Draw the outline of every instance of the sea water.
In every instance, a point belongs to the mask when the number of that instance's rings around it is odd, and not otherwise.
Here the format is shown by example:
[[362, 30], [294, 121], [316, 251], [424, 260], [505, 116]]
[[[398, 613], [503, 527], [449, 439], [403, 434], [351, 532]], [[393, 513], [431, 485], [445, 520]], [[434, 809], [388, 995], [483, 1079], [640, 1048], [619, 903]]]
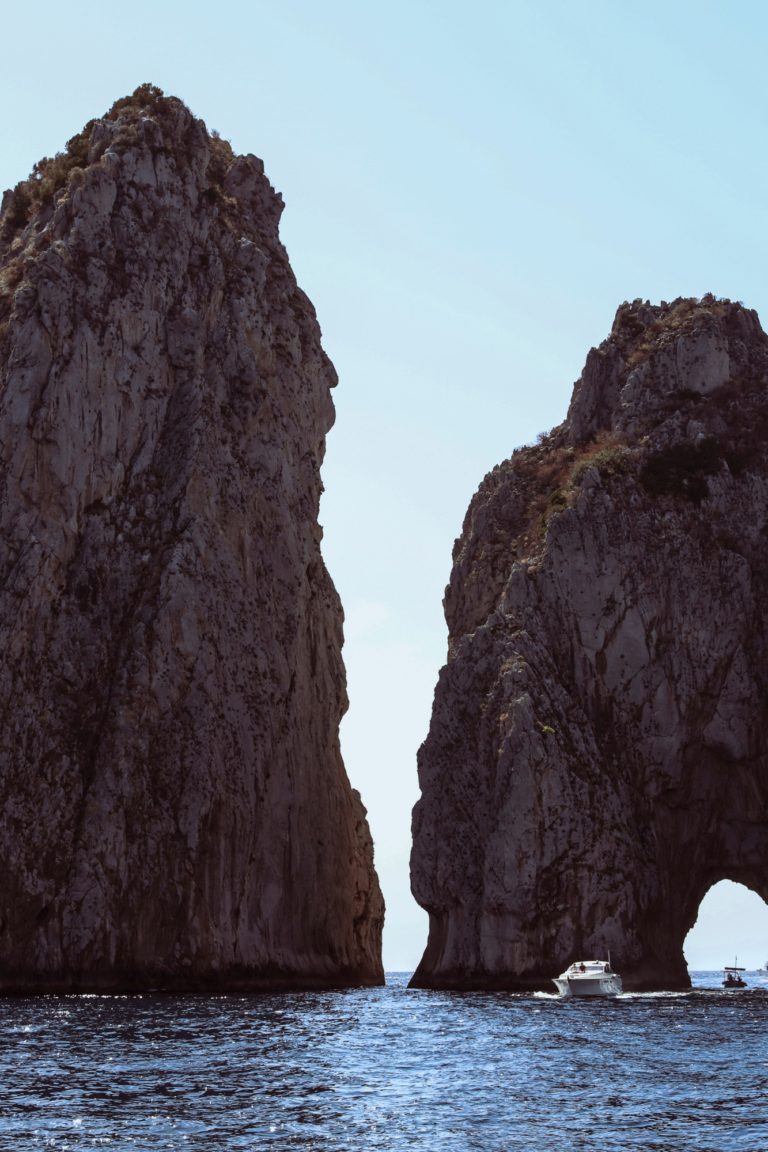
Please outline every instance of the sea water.
[[407, 989], [407, 974], [389, 974], [386, 988], [318, 994], [240, 996], [59, 996], [0, 1000], [0, 1150], [51, 1149], [316, 1149], [325, 1152], [443, 1150], [590, 1152], [678, 1150], [682, 1152], [764, 1152], [768, 1147], [768, 976], [747, 973], [748, 990], [724, 991], [719, 973], [697, 973], [689, 994], [626, 994], [614, 1000], [570, 1001], [543, 994], [425, 992]]

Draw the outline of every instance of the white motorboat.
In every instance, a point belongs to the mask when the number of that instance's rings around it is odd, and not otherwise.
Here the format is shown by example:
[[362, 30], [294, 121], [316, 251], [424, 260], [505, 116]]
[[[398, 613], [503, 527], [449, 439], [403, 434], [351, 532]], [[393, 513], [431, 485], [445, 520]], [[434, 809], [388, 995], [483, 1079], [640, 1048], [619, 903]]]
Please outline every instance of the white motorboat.
[[620, 976], [612, 970], [610, 960], [585, 960], [575, 962], [564, 972], [553, 981], [562, 996], [581, 997], [610, 997], [622, 993], [622, 982]]

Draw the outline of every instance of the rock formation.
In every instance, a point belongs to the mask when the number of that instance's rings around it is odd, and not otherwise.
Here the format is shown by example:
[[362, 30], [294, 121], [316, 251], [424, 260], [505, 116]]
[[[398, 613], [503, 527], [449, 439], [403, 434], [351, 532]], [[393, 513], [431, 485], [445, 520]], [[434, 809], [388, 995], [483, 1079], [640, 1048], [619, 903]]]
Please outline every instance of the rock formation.
[[413, 819], [412, 889], [430, 916], [429, 942], [413, 984], [434, 987], [549, 988], [553, 977], [575, 958], [610, 955], [627, 988], [688, 987], [683, 943], [709, 887], [725, 877], [744, 884], [768, 901], [768, 341], [753, 311], [707, 296], [655, 307], [639, 301], [619, 308], [610, 337], [589, 355], [564, 423], [534, 446], [522, 449], [486, 476], [467, 513], [444, 603], [450, 636], [448, 662], [439, 675], [429, 736], [419, 753], [420, 798]]
[[0, 991], [127, 988], [250, 989], [380, 983], [383, 908], [363, 806], [346, 781], [337, 730], [346, 702], [340, 603], [321, 558], [318, 514], [325, 436], [335, 417], [329, 391], [336, 382], [311, 304], [298, 288], [277, 233], [282, 204], [255, 156], [237, 156], [180, 103], [146, 84], [85, 130], [4, 198], [0, 229], [0, 857]]

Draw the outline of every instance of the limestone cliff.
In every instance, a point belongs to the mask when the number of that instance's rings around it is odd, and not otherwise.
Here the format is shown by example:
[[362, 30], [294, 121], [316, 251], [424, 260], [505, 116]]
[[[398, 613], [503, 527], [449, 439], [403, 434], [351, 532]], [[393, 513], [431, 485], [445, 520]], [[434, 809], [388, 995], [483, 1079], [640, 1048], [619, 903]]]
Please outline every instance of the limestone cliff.
[[213, 989], [325, 986], [380, 982], [382, 907], [364, 809], [347, 782], [339, 751], [338, 724], [346, 705], [341, 606], [321, 558], [318, 515], [325, 436], [333, 421], [334, 370], [322, 350], [314, 309], [296, 283], [277, 232], [282, 205], [254, 155], [237, 156], [179, 102], [145, 85], [83, 131], [4, 198], [0, 229], [0, 811], [0, 990], [147, 987]]
[[413, 983], [423, 986], [551, 988], [550, 978], [577, 957], [611, 955], [628, 988], [688, 986], [682, 943], [710, 886], [724, 877], [745, 884], [768, 901], [768, 342], [753, 311], [707, 297], [653, 306], [639, 302], [619, 308], [609, 339], [590, 352], [564, 423], [533, 447], [521, 449], [486, 477], [468, 510], [444, 604], [450, 633], [448, 665], [440, 672], [429, 735], [419, 754], [420, 799], [413, 817], [412, 888], [430, 917], [429, 943]]

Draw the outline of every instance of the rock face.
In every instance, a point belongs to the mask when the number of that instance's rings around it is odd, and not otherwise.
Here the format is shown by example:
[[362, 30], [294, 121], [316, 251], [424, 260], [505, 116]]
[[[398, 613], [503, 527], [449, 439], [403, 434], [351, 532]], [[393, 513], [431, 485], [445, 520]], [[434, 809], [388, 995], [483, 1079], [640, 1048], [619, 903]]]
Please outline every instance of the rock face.
[[0, 709], [0, 991], [96, 988], [250, 989], [380, 983], [382, 907], [364, 809], [348, 783], [339, 752], [338, 724], [346, 705], [341, 606], [321, 558], [318, 514], [325, 435], [333, 421], [334, 370], [322, 350], [314, 309], [297, 286], [277, 231], [282, 205], [254, 156], [236, 156], [179, 102], [147, 85], [120, 102], [4, 198], [0, 230]]
[[448, 665], [440, 672], [429, 735], [418, 756], [422, 797], [414, 809], [411, 875], [414, 895], [431, 916], [428, 947], [413, 981], [417, 986], [543, 988], [573, 959], [610, 953], [627, 989], [689, 986], [682, 945], [708, 889], [721, 878], [743, 883], [768, 901], [768, 342], [753, 311], [707, 296], [654, 307], [640, 302], [620, 307], [610, 337], [588, 356], [565, 422], [534, 447], [520, 450], [486, 477], [468, 510], [445, 601], [450, 640]]

